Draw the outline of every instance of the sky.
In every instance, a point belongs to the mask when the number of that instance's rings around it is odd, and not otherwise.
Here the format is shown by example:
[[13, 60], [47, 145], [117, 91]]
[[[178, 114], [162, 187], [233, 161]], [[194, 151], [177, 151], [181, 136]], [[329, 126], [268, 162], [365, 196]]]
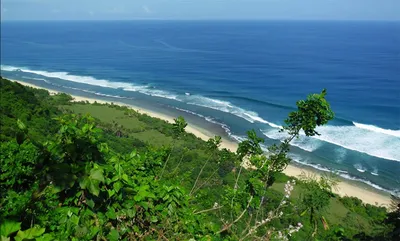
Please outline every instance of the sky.
[[186, 19], [201, 20], [250, 19], [283, 20], [391, 20], [400, 21], [400, 0], [1, 0], [1, 20], [120, 20], [153, 19], [182, 20]]

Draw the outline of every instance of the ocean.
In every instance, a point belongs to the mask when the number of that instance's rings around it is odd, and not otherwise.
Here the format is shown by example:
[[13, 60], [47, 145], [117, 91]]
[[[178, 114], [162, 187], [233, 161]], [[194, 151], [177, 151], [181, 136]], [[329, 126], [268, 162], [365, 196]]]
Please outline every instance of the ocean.
[[288, 113], [294, 110], [296, 101], [326, 88], [328, 92], [327, 97], [337, 117], [329, 125], [317, 128], [321, 136], [309, 138], [302, 136], [294, 141], [291, 156], [295, 163], [338, 174], [344, 178], [364, 183], [378, 189], [393, 193], [400, 191], [400, 22], [256, 21], [76, 21], [72, 22], [1, 22], [1, 75], [6, 78], [17, 79], [44, 87], [64, 91], [72, 94], [131, 104], [178, 116], [182, 115], [195, 124], [235, 140], [243, 140], [247, 130], [253, 129], [266, 139], [266, 145], [279, 142], [286, 136], [278, 131]]

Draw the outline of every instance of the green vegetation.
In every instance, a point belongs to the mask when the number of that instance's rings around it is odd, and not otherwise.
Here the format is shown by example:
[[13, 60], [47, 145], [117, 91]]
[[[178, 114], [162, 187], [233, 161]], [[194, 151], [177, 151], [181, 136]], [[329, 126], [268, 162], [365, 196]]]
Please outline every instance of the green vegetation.
[[[298, 110], [290, 114], [282, 131], [288, 132], [288, 138], [279, 145], [269, 147], [269, 155], [265, 156], [259, 145], [264, 141], [253, 131], [248, 131], [248, 139], [240, 143], [237, 153], [218, 148], [221, 141], [220, 137], [215, 137], [206, 142], [184, 131], [187, 122], [179, 116], [173, 124], [138, 113], [128, 108], [110, 104], [106, 105], [70, 102], [71, 97], [64, 94], [50, 96], [47, 91], [28, 88], [1, 78], [0, 125], [0, 240], [259, 240], [399, 240], [400, 226], [399, 222], [400, 212], [399, 200], [394, 198], [392, 211], [388, 212], [385, 208], [363, 204], [358, 198], [338, 197], [332, 193], [333, 179], [329, 178], [318, 179], [307, 177], [295, 180], [284, 175], [282, 171], [290, 161], [287, 155], [290, 149], [290, 143], [302, 130], [309, 136], [318, 135], [314, 128], [325, 124], [334, 116], [325, 98], [326, 92], [310, 95], [307, 99], [297, 102]], [[243, 168], [244, 163], [252, 168]]]

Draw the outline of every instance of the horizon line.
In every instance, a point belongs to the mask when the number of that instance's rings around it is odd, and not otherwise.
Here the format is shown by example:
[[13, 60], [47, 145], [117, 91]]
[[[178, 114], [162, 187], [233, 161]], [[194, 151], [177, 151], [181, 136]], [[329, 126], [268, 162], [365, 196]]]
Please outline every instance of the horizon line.
[[245, 22], [245, 21], [249, 22], [253, 21], [254, 22], [262, 22], [260, 21], [269, 22], [275, 22], [279, 21], [284, 22], [293, 22], [297, 21], [302, 22], [400, 22], [400, 19], [232, 19], [228, 18], [224, 19], [225, 18], [205, 19], [183, 19], [161, 18], [138, 18], [134, 19], [0, 19], [0, 22], [118, 22], [141, 21], [183, 21], [190, 22], [188, 21], [199, 22], [207, 22], [211, 21], [228, 22], [241, 21]]

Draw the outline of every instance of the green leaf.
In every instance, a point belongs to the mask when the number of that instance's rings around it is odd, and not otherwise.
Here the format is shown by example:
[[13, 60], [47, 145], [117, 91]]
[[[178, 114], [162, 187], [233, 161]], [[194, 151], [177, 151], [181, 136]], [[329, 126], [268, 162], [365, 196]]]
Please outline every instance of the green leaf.
[[88, 232], [88, 228], [84, 226], [76, 226], [75, 229], [75, 233], [74, 235], [79, 238], [85, 237], [86, 236]]
[[130, 158], [134, 158], [137, 154], [136, 150], [133, 150], [130, 154]]
[[91, 168], [90, 174], [90, 178], [94, 180], [96, 180], [100, 182], [104, 182], [103, 170], [99, 168], [93, 168], [92, 170]]
[[35, 227], [28, 229], [24, 231], [19, 230], [15, 238], [16, 241], [21, 241], [27, 239], [33, 239], [40, 236], [45, 232], [45, 228], [40, 228], [39, 226], [35, 226]]
[[0, 241], [10, 241], [10, 238], [4, 236], [0, 236]]
[[90, 193], [96, 196], [98, 196], [100, 191], [99, 185], [99, 181], [91, 179], [90, 177], [86, 177], [79, 183], [81, 188], [83, 189], [87, 189]]
[[150, 220], [152, 222], [154, 222], [152, 223], [158, 222], [158, 218], [156, 216], [152, 216]]
[[149, 208], [149, 203], [145, 201], [144, 202], [140, 202], [139, 205], [146, 210]]
[[17, 121], [18, 128], [22, 130], [25, 130], [26, 129], [26, 125], [19, 119]]
[[85, 124], [82, 129], [82, 130], [84, 133], [88, 132], [88, 131], [90, 128], [91, 127], [87, 124]]
[[88, 188], [89, 192], [96, 196], [98, 196], [100, 192], [99, 183], [97, 181], [93, 181], [93, 180], [89, 182], [89, 184]]
[[153, 193], [146, 191], [149, 189], [149, 185], [143, 185], [139, 187], [139, 190], [137, 194], [134, 198], [135, 201], [139, 201], [137, 202], [144, 200], [142, 199], [151, 198], [155, 198], [155, 195]]
[[54, 236], [51, 234], [45, 233], [47, 234], [45, 234], [41, 236], [36, 238], [36, 241], [50, 241], [55, 240]]
[[100, 190], [99, 186], [100, 182], [104, 182], [103, 169], [99, 168], [92, 168], [90, 172], [90, 176], [85, 178], [79, 183], [81, 188], [89, 190], [90, 193], [96, 196], [98, 196], [100, 192]]
[[169, 193], [168, 195], [167, 193], [163, 198], [164, 201], [169, 199], [170, 197]]
[[[108, 153], [109, 151], [108, 145], [105, 143], [100, 143], [99, 148], [100, 152], [104, 153]], [[96, 128], [94, 132], [97, 132], [98, 128], [97, 130]]]
[[117, 230], [116, 229], [112, 229], [108, 235], [107, 236], [108, 240], [112, 241], [116, 241], [119, 240], [119, 234]]
[[130, 180], [127, 174], [124, 173], [122, 176], [122, 179], [128, 183], [130, 183]]
[[78, 216], [74, 215], [72, 215], [70, 219], [70, 220], [73, 224], [77, 226], [79, 223], [80, 218]]
[[129, 218], [133, 218], [135, 216], [136, 212], [136, 210], [134, 209], [126, 209], [125, 211], [124, 209], [124, 212]]
[[114, 188], [116, 192], [119, 192], [123, 185], [121, 182], [115, 182], [113, 185]]
[[119, 178], [121, 174], [122, 172], [123, 174], [123, 169], [121, 165], [118, 163], [117, 162], [114, 166], [114, 167], [116, 171], [117, 177]]
[[21, 223], [19, 222], [10, 221], [6, 220], [5, 222], [0, 225], [0, 236], [8, 237], [11, 234], [21, 229]]
[[110, 198], [117, 192], [113, 189], [109, 190], [111, 189], [107, 190], [108, 194], [109, 194], [109, 198]]
[[52, 186], [51, 193], [54, 194], [58, 193], [64, 190], [60, 187], [58, 186]]
[[87, 198], [86, 203], [90, 208], [94, 208], [95, 204], [93, 200], [92, 199], [88, 199]]
[[160, 205], [162, 204], [155, 206], [155, 210], [157, 211], [161, 211], [164, 210], [165, 206], [164, 208], [164, 205]]
[[106, 212], [106, 216], [111, 219], [116, 219], [117, 217], [114, 209], [112, 208], [108, 209], [108, 211]]
[[100, 228], [96, 226], [94, 228], [93, 226], [90, 230], [90, 233], [88, 239], [91, 240], [93, 239], [96, 234], [100, 231]]

